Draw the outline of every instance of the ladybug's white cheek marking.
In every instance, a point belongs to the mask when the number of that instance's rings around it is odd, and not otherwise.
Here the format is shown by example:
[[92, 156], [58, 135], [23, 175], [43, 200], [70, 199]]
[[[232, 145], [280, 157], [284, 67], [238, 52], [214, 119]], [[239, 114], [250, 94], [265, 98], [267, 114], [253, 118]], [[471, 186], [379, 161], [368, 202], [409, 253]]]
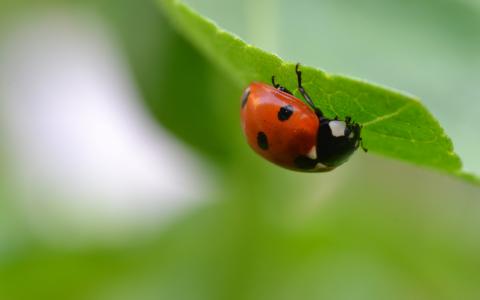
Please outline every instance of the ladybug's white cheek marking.
[[346, 123], [344, 121], [340, 121], [332, 120], [334, 121], [330, 121], [328, 124], [334, 137], [341, 137], [345, 136]]
[[316, 170], [320, 170], [327, 169], [328, 167], [321, 163], [317, 163], [315, 167]]
[[308, 152], [306, 156], [313, 160], [316, 160], [317, 159], [317, 155], [316, 146], [313, 146], [309, 152]]

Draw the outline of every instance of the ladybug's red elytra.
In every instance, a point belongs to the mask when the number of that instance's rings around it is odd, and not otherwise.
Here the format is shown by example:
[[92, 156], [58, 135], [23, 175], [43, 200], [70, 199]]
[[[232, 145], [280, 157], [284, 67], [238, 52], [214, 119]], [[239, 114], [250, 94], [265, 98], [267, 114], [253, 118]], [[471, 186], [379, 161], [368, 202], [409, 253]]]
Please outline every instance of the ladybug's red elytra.
[[324, 172], [332, 170], [345, 162], [362, 144], [361, 127], [358, 123], [353, 122], [349, 116], [343, 120], [326, 118], [320, 109], [314, 105], [311, 98], [302, 86], [302, 74], [297, 63], [295, 70], [298, 82], [298, 89], [306, 103], [297, 98], [287, 89], [275, 83], [275, 77], [271, 76], [273, 86], [257, 82], [251, 83], [244, 91], [241, 101], [241, 118], [242, 128], [249, 144], [253, 150], [266, 159], [282, 167], [293, 170], [308, 172]]

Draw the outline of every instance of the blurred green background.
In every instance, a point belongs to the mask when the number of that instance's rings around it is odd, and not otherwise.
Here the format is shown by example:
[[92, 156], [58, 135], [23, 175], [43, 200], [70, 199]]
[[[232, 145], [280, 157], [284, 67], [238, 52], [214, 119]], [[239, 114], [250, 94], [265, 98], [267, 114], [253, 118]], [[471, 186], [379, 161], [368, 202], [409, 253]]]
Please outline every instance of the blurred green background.
[[[8, 1], [0, 3], [0, 299], [472, 299], [480, 299], [480, 189], [459, 180], [424, 169], [369, 154], [357, 153], [347, 164], [329, 174], [301, 174], [281, 169], [260, 159], [246, 145], [239, 126], [239, 99], [242, 89], [172, 30], [155, 1]], [[420, 96], [452, 138], [467, 170], [480, 174], [479, 138], [480, 123], [475, 120], [480, 110], [480, 5], [473, 0], [382, 1], [188, 0], [191, 6], [249, 42], [290, 60], [386, 85]]]

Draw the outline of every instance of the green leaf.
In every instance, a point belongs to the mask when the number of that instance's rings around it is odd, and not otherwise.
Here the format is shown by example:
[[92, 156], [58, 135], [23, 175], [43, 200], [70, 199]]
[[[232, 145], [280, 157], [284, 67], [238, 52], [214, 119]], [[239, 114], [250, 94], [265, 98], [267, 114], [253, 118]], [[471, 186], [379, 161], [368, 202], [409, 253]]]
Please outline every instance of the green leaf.
[[[313, 98], [316, 105], [321, 108], [328, 117], [338, 116], [342, 118], [349, 116], [364, 126], [363, 130], [364, 146], [371, 152], [444, 171], [472, 182], [480, 183], [479, 179], [466, 176], [461, 170], [461, 160], [455, 152], [451, 141], [432, 114], [425, 108], [417, 98], [363, 81], [342, 76], [333, 75], [312, 67], [302, 66], [305, 87]], [[277, 76], [277, 81], [291, 90], [298, 96], [294, 67], [296, 62], [286, 62], [277, 56], [250, 45], [231, 33], [224, 31], [213, 22], [200, 15], [179, 0], [160, 0], [163, 9], [175, 28], [180, 32], [208, 57], [223, 69], [243, 88], [253, 81], [269, 82], [272, 75]], [[231, 99], [232, 105], [238, 105], [238, 99]]]

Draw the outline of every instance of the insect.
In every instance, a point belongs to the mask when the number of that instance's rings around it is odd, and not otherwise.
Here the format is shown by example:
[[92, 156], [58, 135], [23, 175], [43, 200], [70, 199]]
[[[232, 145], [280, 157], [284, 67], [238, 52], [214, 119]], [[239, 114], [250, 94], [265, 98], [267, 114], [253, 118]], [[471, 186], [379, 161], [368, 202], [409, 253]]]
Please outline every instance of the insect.
[[302, 86], [302, 73], [299, 69], [301, 65], [297, 64], [295, 68], [298, 84], [298, 89], [305, 100], [304, 102], [294, 96], [289, 90], [275, 82], [275, 76], [272, 76], [272, 86], [264, 83], [256, 82], [251, 83], [245, 90], [241, 99], [241, 124], [248, 143], [254, 151], [275, 164], [288, 169], [307, 172], [323, 172], [330, 171], [347, 161], [351, 154], [361, 146], [363, 150], [367, 151], [363, 146], [361, 135], [361, 125], [352, 121], [351, 116], [339, 121], [338, 116], [333, 119], [326, 118], [321, 110], [315, 106], [311, 98]]

